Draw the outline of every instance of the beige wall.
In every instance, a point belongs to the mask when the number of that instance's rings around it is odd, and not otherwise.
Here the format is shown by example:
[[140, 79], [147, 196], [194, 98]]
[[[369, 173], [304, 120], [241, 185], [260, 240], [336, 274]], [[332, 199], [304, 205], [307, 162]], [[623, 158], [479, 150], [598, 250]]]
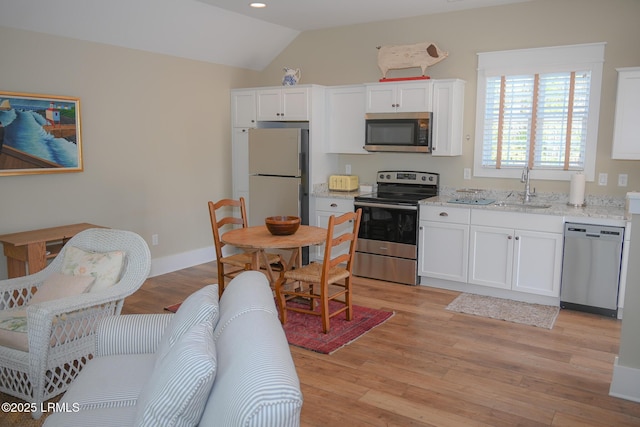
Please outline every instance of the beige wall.
[[[140, 234], [150, 243], [152, 234], [159, 234], [159, 246], [151, 246], [153, 259], [212, 246], [210, 226], [206, 201], [231, 196], [231, 169], [229, 88], [252, 85], [256, 73], [234, 68], [0, 27], [0, 90], [72, 96], [81, 98], [82, 137], [85, 171], [77, 173], [0, 177], [0, 234], [85, 221], [107, 226], [132, 230]], [[6, 264], [3, 256], [0, 265], [0, 278], [6, 277]]]
[[[302, 69], [302, 82], [329, 85], [352, 84], [377, 81], [382, 76], [377, 67], [377, 46], [432, 41], [449, 53], [449, 57], [426, 71], [433, 78], [460, 78], [466, 80], [464, 134], [471, 138], [465, 142], [463, 156], [452, 158], [433, 158], [428, 155], [399, 154], [351, 155], [340, 156], [338, 172], [344, 172], [344, 164], [351, 163], [353, 172], [361, 176], [361, 181], [375, 181], [375, 171], [384, 168], [415, 169], [441, 173], [443, 186], [522, 189], [519, 180], [478, 178], [468, 181], [463, 180], [463, 167], [473, 168], [473, 144], [475, 125], [476, 82], [477, 52], [598, 42], [606, 42], [596, 172], [606, 172], [609, 176], [607, 187], [588, 182], [587, 194], [608, 194], [622, 197], [629, 190], [640, 190], [640, 161], [610, 160], [617, 75], [615, 67], [640, 66], [640, 50], [637, 45], [640, 35], [640, 2], [635, 0], [535, 0], [526, 3], [353, 26], [302, 33], [260, 76], [259, 85], [279, 84], [284, 66]], [[535, 181], [531, 183], [540, 191], [569, 192], [568, 181]], [[618, 173], [628, 174], [628, 188], [617, 187]], [[416, 70], [391, 71], [388, 77], [415, 75]]]

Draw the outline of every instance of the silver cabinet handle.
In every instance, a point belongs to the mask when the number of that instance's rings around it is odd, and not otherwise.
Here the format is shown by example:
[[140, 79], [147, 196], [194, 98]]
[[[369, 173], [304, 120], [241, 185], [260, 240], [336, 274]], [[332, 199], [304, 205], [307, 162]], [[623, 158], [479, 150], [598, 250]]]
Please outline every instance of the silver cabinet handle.
[[508, 237], [509, 241], [510, 240], [514, 237], [510, 235]]

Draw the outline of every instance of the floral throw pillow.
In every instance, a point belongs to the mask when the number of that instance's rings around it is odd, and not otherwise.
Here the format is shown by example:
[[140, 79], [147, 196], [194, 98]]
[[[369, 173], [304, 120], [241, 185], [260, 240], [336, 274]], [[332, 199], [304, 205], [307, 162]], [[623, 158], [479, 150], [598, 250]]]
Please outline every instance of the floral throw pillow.
[[86, 251], [77, 247], [69, 246], [65, 249], [61, 272], [68, 275], [85, 276], [91, 276], [95, 279], [93, 285], [89, 288], [89, 292], [95, 292], [103, 290], [115, 284], [119, 279], [122, 268], [124, 257], [124, 251], [114, 251], [102, 253]]

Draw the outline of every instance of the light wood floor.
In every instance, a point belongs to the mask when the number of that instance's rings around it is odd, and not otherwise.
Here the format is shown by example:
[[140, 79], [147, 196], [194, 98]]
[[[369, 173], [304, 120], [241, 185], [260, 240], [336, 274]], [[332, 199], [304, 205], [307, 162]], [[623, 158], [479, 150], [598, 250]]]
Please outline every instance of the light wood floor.
[[[301, 383], [305, 401], [302, 412], [302, 424], [306, 426], [633, 426], [640, 426], [640, 404], [608, 396], [614, 358], [618, 351], [621, 322], [614, 319], [562, 309], [553, 329], [549, 330], [450, 312], [444, 309], [458, 294], [454, 292], [421, 286], [416, 287], [358, 279], [354, 297], [355, 304], [395, 311], [395, 317], [332, 355], [324, 355], [293, 347], [291, 349]], [[202, 286], [216, 281], [215, 262], [148, 279], [138, 292], [126, 300], [123, 312], [132, 313], [162, 312], [164, 306], [178, 302]]]

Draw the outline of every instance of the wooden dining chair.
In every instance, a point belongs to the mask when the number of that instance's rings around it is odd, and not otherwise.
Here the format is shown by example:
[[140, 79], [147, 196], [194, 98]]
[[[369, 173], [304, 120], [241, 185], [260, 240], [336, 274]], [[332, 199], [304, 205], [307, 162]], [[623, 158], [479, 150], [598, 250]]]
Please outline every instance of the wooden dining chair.
[[[239, 200], [229, 199], [223, 199], [215, 203], [211, 201], [208, 202], [211, 223], [216, 254], [219, 296], [222, 296], [225, 285], [225, 278], [231, 279], [242, 271], [251, 270], [251, 255], [245, 252], [237, 253], [224, 257], [223, 250], [225, 243], [221, 241], [221, 235], [224, 231], [228, 231], [225, 226], [230, 229], [235, 226], [247, 227], [248, 225], [244, 198], [241, 196]], [[283, 267], [283, 262], [279, 254], [266, 253], [266, 262], [270, 264], [277, 264]], [[226, 214], [229, 216], [223, 216], [218, 219], [218, 210], [222, 215]], [[240, 216], [233, 216], [234, 211], [239, 211]], [[261, 259], [261, 269], [267, 267]]]
[[[321, 316], [323, 333], [327, 333], [330, 329], [330, 318], [344, 312], [347, 320], [352, 320], [352, 273], [354, 256], [362, 210], [358, 208], [357, 212], [349, 212], [337, 217], [333, 214], [329, 220], [323, 260], [322, 263], [311, 263], [298, 269], [281, 272], [280, 276], [276, 282], [275, 288], [281, 322], [285, 324], [287, 320], [287, 311], [293, 311], [313, 315]], [[330, 313], [329, 301], [336, 301], [342, 306]], [[348, 251], [341, 250], [346, 244], [350, 245]], [[334, 249], [340, 245], [339, 251]], [[300, 299], [306, 302], [301, 304]]]

